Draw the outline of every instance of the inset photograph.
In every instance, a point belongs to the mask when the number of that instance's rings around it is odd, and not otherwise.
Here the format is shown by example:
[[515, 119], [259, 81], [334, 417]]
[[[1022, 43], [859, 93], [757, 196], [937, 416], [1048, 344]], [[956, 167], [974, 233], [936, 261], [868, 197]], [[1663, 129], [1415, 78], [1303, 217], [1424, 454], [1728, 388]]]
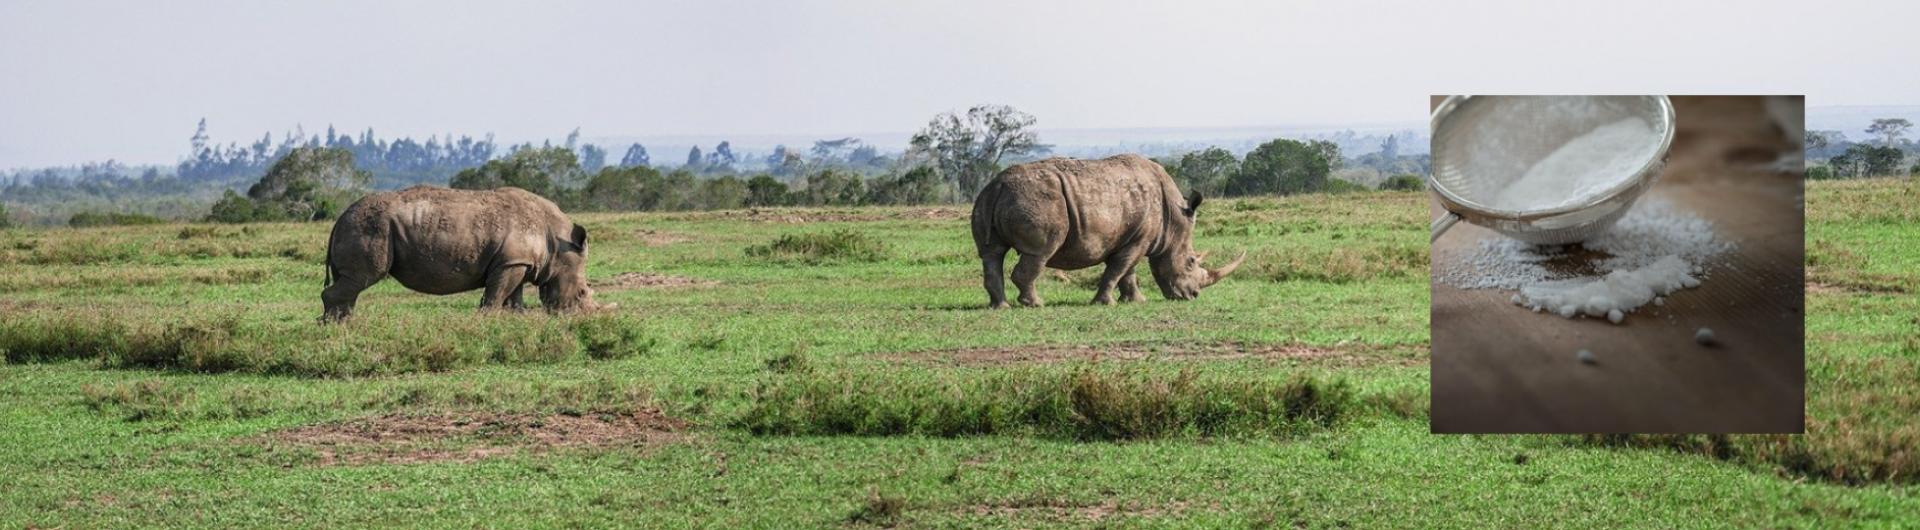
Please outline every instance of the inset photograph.
[[1795, 96], [1437, 96], [1432, 98], [1431, 249], [1432, 432], [1439, 433], [1799, 433], [1804, 427], [1804, 98]]

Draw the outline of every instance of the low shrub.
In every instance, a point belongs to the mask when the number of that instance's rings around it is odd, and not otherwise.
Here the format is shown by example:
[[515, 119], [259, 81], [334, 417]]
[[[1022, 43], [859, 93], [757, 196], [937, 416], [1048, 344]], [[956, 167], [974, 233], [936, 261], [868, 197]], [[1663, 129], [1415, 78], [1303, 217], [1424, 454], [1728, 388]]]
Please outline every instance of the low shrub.
[[166, 221], [153, 216], [141, 214], [83, 212], [72, 215], [68, 221], [68, 225], [73, 228], [82, 228], [108, 226], [129, 226], [161, 224]]
[[1382, 190], [1399, 191], [1420, 191], [1424, 190], [1426, 186], [1424, 180], [1417, 175], [1405, 174], [1391, 176], [1380, 184], [1379, 188]]
[[82, 387], [83, 400], [90, 409], [103, 414], [117, 414], [127, 421], [138, 421], [176, 417], [182, 411], [195, 407], [197, 397], [191, 389], [163, 380], [144, 380], [110, 385], [86, 385]]
[[1250, 258], [1258, 274], [1273, 281], [1316, 281], [1340, 284], [1369, 281], [1382, 278], [1424, 278], [1429, 272], [1428, 246], [1422, 244], [1409, 244], [1393, 245], [1376, 244], [1370, 245], [1334, 247], [1324, 254], [1310, 251]]
[[46, 362], [79, 359], [102, 359], [126, 350], [128, 346], [128, 330], [124, 325], [112, 320], [60, 318], [9, 318], [0, 323], [0, 355], [8, 363]]
[[768, 380], [751, 393], [752, 406], [732, 424], [760, 435], [849, 435], [872, 436], [915, 435], [950, 437], [977, 435], [1034, 435], [1082, 440], [1126, 440], [1194, 436], [1285, 435], [1329, 427], [1340, 420], [1355, 400], [1348, 385], [1303, 378], [1283, 382], [1206, 377], [1190, 372], [1160, 374], [1144, 371], [1084, 367], [1072, 370], [1015, 370], [977, 375], [928, 375], [898, 372], [807, 370]]
[[886, 259], [891, 252], [885, 243], [861, 233], [850, 230], [841, 230], [827, 233], [793, 234], [784, 235], [767, 244], [748, 247], [746, 252], [749, 256], [782, 260], [791, 260], [813, 263], [839, 260], [872, 262]]
[[580, 319], [574, 323], [573, 328], [577, 336], [580, 347], [589, 358], [599, 360], [620, 359], [650, 353], [656, 345], [656, 341], [644, 336], [637, 326], [613, 317], [603, 316], [594, 316]]
[[[651, 352], [657, 344], [634, 327], [613, 317], [593, 317], [576, 321], [539, 314], [359, 321], [323, 326], [305, 322], [289, 323], [245, 322], [229, 317], [143, 325], [138, 329], [120, 324], [110, 316], [60, 312], [0, 322], [0, 353], [9, 364], [95, 358], [104, 367], [150, 369], [202, 373], [232, 372], [309, 377], [349, 377], [424, 372], [440, 372], [487, 364], [519, 365], [622, 358]], [[436, 333], [419, 333], [422, 326], [434, 326]]]

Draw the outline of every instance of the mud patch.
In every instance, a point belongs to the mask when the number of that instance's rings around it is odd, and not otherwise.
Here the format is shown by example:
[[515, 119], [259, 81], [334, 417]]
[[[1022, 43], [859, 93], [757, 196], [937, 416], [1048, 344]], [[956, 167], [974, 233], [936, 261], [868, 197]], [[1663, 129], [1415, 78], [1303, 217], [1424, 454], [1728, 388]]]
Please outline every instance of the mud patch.
[[45, 304], [34, 301], [19, 301], [8, 299], [0, 299], [0, 314], [15, 313], [25, 313], [38, 308], [45, 307]]
[[844, 210], [809, 208], [777, 209], [753, 209], [717, 212], [710, 214], [712, 218], [729, 219], [768, 223], [801, 224], [823, 222], [864, 222], [894, 220], [965, 220], [970, 214], [970, 210], [954, 207], [925, 207], [876, 211], [872, 209]]
[[718, 285], [716, 281], [680, 276], [653, 273], [631, 272], [625, 272], [610, 278], [589, 282], [594, 289], [609, 290], [687, 287], [700, 287]]
[[888, 354], [881, 356], [885, 360], [963, 366], [994, 366], [1014, 364], [1046, 364], [1066, 362], [1137, 361], [1197, 361], [1249, 359], [1349, 366], [1394, 364], [1410, 366], [1427, 363], [1425, 349], [1414, 347], [1353, 346], [1321, 347], [1294, 345], [1252, 345], [1227, 342], [1206, 344], [1124, 343], [1104, 345], [1044, 345], [954, 349]]
[[970, 210], [959, 208], [945, 207], [947, 208], [930, 208], [905, 210], [896, 218], [905, 219], [951, 220], [968, 219], [971, 214]]
[[1810, 294], [1830, 294], [1834, 295], [1857, 294], [1899, 294], [1909, 292], [1907, 288], [1896, 282], [1899, 280], [1873, 281], [1868, 279], [1828, 278], [1823, 280], [1810, 280], [1805, 283], [1805, 293]]
[[982, 503], [965, 506], [960, 511], [976, 516], [1016, 519], [1038, 519], [1059, 522], [1101, 522], [1119, 518], [1147, 518], [1178, 517], [1195, 508], [1192, 503], [1177, 501], [1162, 505], [1150, 505], [1133, 501], [1123, 502], [1110, 499], [1095, 501], [1075, 501], [1063, 499], [1037, 497]]
[[645, 247], [656, 247], [670, 245], [689, 241], [693, 238], [684, 235], [648, 229], [641, 229], [636, 232], [635, 235]]
[[414, 416], [396, 414], [335, 423], [299, 427], [264, 435], [264, 442], [270, 450], [310, 451], [318, 456], [314, 463], [321, 466], [437, 462], [469, 462], [491, 457], [527, 452], [540, 453], [558, 449], [601, 448], [648, 448], [685, 440], [688, 424], [650, 409], [623, 414], [549, 415], [520, 415], [482, 414]]

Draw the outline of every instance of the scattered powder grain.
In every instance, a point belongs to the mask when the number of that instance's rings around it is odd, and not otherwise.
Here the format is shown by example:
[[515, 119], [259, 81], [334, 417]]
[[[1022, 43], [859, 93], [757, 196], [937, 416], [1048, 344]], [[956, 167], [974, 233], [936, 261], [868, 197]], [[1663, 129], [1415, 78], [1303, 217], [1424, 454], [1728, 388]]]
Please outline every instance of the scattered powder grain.
[[1463, 289], [1501, 289], [1518, 291], [1511, 299], [1513, 304], [1566, 317], [1584, 316], [1605, 317], [1617, 323], [1648, 302], [1664, 305], [1666, 296], [1677, 290], [1695, 287], [1704, 279], [1711, 259], [1735, 249], [1734, 244], [1717, 237], [1711, 224], [1657, 196], [1643, 197], [1615, 226], [1581, 245], [1602, 255], [1588, 264], [1596, 275], [1578, 275], [1551, 271], [1547, 262], [1567, 257], [1562, 246], [1539, 246], [1503, 237], [1483, 238], [1473, 250], [1436, 255], [1436, 277], [1441, 283]]
[[1691, 275], [1693, 267], [1676, 256], [1668, 255], [1645, 267], [1634, 269], [1614, 270], [1599, 278], [1581, 278], [1540, 282], [1522, 287], [1520, 294], [1528, 307], [1551, 312], [1570, 318], [1576, 315], [1597, 317], [1604, 316], [1616, 324], [1624, 319], [1623, 310], [1631, 310], [1679, 289], [1695, 287], [1700, 282]]
[[1697, 330], [1694, 338], [1697, 343], [1704, 346], [1712, 346], [1717, 342], [1713, 331], [1709, 328], [1702, 327]]

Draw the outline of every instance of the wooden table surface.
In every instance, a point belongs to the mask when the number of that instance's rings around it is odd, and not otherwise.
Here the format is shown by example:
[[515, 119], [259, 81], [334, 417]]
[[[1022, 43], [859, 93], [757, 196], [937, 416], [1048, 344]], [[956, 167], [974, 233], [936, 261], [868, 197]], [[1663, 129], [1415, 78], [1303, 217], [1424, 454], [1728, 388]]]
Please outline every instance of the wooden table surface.
[[[1566, 319], [1549, 313], [1535, 313], [1510, 303], [1513, 291], [1495, 289], [1463, 290], [1435, 283], [1432, 288], [1432, 431], [1438, 433], [1552, 432], [1557, 433], [1676, 433], [1801, 432], [1804, 408], [1804, 234], [1801, 175], [1770, 170], [1765, 164], [1796, 145], [1769, 118], [1760, 98], [1674, 98], [1679, 125], [1667, 170], [1650, 193], [1715, 224], [1716, 233], [1739, 247], [1713, 261], [1701, 286], [1673, 293], [1662, 306], [1647, 305], [1616, 326], [1603, 318]], [[1480, 239], [1504, 237], [1488, 230], [1462, 222], [1433, 245], [1436, 270], [1474, 248]], [[1711, 328], [1721, 344], [1704, 348], [1693, 341], [1696, 329]], [[1583, 364], [1575, 356], [1583, 348], [1595, 353], [1597, 364]], [[1430, 216], [1442, 215], [1437, 203], [1430, 201]]]

